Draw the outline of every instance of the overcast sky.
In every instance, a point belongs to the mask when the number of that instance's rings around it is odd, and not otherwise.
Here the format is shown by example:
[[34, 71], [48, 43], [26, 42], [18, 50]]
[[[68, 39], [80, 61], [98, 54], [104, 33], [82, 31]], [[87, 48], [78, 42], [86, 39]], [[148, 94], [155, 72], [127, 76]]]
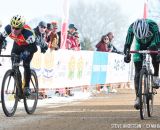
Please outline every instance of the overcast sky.
[[[62, 15], [62, 1], [64, 0], [25, 0], [27, 1], [21, 0], [1, 0], [0, 16], [0, 20], [4, 23], [9, 22], [9, 21], [13, 15], [19, 14], [24, 16], [26, 19], [28, 21], [33, 18], [38, 16], [42, 16], [46, 14], [51, 14], [56, 15], [54, 14], [61, 15]], [[137, 17], [141, 17], [143, 14], [143, 4], [144, 0], [113, 0], [111, 1], [116, 1], [121, 7], [121, 8], [124, 12], [126, 14], [131, 16], [131, 19]], [[99, 0], [84, 0], [89, 3], [96, 1], [95, 3], [101, 1]], [[78, 0], [69, 0], [70, 2], [70, 4], [77, 1]], [[106, 3], [109, 0], [105, 0]]]

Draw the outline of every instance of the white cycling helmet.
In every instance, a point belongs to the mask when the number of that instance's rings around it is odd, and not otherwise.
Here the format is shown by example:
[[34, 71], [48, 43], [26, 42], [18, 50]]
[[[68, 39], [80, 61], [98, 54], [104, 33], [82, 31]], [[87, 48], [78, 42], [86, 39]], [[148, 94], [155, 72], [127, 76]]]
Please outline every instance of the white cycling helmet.
[[143, 39], [143, 38], [147, 37], [147, 36], [149, 32], [149, 26], [145, 19], [140, 19], [136, 20], [133, 24], [133, 32], [135, 36], [139, 39]]

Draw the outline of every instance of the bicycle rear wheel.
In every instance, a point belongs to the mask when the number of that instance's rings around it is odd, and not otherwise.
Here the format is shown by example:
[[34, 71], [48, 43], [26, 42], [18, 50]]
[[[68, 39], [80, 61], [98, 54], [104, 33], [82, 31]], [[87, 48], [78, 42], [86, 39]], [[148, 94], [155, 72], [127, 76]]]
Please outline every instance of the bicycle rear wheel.
[[151, 117], [153, 113], [153, 107], [154, 95], [154, 91], [152, 86], [153, 80], [153, 75], [151, 74], [149, 75], [148, 76], [148, 90], [147, 103], [147, 109], [148, 117]]
[[139, 91], [140, 105], [140, 117], [142, 120], [146, 118], [147, 108], [147, 101], [146, 94], [147, 80], [147, 75], [144, 69], [142, 69], [140, 73], [139, 87]]
[[17, 108], [18, 102], [18, 97], [16, 96], [18, 91], [17, 90], [17, 80], [15, 78], [12, 70], [8, 70], [5, 74], [2, 82], [1, 93], [2, 108], [5, 115], [9, 117], [13, 116]]
[[38, 79], [35, 71], [33, 70], [31, 70], [31, 78], [30, 83], [31, 95], [27, 97], [24, 97], [24, 103], [25, 109], [28, 114], [30, 114], [34, 113], [35, 110], [37, 106], [38, 98]]

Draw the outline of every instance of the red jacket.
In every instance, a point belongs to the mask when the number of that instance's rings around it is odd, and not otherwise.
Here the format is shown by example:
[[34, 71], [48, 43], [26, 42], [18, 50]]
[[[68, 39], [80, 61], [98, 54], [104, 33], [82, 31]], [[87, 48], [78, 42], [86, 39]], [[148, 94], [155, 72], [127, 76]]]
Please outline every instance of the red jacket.
[[108, 52], [110, 51], [108, 47], [108, 44], [107, 44], [103, 42], [100, 42], [96, 45], [97, 51]]

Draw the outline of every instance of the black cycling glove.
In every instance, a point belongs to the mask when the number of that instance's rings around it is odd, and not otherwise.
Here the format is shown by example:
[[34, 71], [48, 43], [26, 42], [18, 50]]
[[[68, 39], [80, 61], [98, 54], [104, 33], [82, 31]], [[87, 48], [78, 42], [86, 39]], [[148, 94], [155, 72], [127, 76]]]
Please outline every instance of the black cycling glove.
[[124, 56], [124, 61], [125, 63], [129, 63], [131, 60], [131, 54], [130, 53]]
[[125, 44], [124, 50], [124, 54], [125, 54], [124, 58], [124, 62], [129, 63], [131, 60], [131, 55], [129, 51], [130, 50], [128, 46], [126, 45]]

